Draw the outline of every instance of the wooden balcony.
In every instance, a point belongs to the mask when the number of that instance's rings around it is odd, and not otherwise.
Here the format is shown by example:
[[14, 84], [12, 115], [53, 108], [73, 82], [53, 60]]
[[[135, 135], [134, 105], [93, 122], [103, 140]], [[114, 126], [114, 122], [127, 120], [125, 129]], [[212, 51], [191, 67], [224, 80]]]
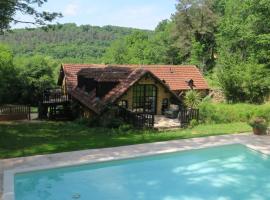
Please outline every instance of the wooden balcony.
[[42, 99], [41, 103], [44, 104], [50, 105], [54, 105], [59, 104], [57, 105], [68, 103], [70, 101], [70, 97], [69, 95], [64, 93], [61, 89], [48, 89], [50, 90], [46, 90], [43, 92]]

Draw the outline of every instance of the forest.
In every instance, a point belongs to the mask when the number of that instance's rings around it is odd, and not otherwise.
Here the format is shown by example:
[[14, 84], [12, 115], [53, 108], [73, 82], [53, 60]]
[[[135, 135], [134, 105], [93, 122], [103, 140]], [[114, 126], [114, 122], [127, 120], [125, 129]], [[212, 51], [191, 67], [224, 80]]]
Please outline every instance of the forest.
[[[85, 63], [98, 63], [102, 62], [102, 58], [106, 50], [114, 40], [125, 37], [138, 30], [131, 28], [126, 28], [111, 26], [98, 27], [98, 26], [83, 25], [79, 26], [73, 23], [67, 24], [59, 24], [50, 26], [47, 30], [43, 28], [29, 29], [15, 29], [10, 32], [0, 36], [0, 42], [9, 45], [16, 57], [24, 57], [36, 55], [36, 54], [48, 56], [60, 62]], [[150, 32], [149, 30], [144, 32]]]
[[[228, 102], [236, 103], [237, 102], [262, 103], [269, 97], [270, 91], [270, 23], [269, 18], [270, 2], [266, 0], [180, 0], [176, 6], [176, 11], [171, 18], [161, 21], [154, 31], [142, 30], [111, 26], [97, 27], [88, 25], [78, 26], [74, 24], [60, 24], [52, 26], [49, 30], [38, 29], [18, 29], [0, 36], [0, 78], [0, 85], [6, 85], [0, 88], [0, 103], [22, 103], [37, 104], [36, 100], [39, 93], [43, 88], [54, 85], [59, 64], [63, 62], [76, 63], [101, 63], [124, 64], [192, 64], [197, 65], [205, 76], [210, 80], [211, 86], [221, 88]], [[9, 94], [7, 99], [5, 94]]]

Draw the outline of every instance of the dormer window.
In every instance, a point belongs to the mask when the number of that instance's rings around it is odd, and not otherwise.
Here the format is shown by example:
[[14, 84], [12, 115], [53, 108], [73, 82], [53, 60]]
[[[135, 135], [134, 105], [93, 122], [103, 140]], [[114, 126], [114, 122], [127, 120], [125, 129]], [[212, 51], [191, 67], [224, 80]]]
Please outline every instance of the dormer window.
[[110, 91], [119, 83], [117, 82], [109, 82], [99, 81], [96, 86], [96, 96], [101, 98], [103, 97]]
[[78, 85], [77, 85], [81, 90], [85, 84], [84, 83], [84, 77], [82, 76], [78, 76]]
[[85, 90], [85, 92], [89, 93], [94, 89], [95, 89], [97, 85], [96, 81], [92, 78], [87, 78], [83, 76], [79, 75], [78, 76], [78, 85], [77, 85], [80, 89]]

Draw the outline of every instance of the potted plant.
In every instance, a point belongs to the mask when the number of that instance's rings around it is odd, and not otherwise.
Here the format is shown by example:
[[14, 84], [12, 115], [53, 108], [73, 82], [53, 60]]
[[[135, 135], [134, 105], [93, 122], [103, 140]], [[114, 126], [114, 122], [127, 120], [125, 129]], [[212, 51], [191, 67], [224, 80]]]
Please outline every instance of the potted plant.
[[253, 131], [255, 135], [262, 135], [266, 134], [266, 132], [268, 127], [268, 123], [266, 119], [262, 117], [256, 117], [252, 118], [249, 122], [249, 124], [253, 129]]

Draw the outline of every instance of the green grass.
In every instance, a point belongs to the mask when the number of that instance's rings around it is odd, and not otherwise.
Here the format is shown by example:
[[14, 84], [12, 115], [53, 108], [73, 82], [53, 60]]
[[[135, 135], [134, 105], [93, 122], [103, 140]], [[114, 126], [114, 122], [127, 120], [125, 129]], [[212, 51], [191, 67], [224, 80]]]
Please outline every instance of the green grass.
[[164, 132], [131, 130], [115, 129], [91, 128], [71, 122], [42, 122], [38, 123], [20, 123], [0, 124], [0, 158], [8, 158], [26, 156], [70, 151], [88, 149], [110, 147], [153, 142], [198, 137], [203, 137], [213, 135], [219, 135], [237, 133], [250, 131], [252, 129], [245, 123], [216, 124], [214, 125], [200, 125], [194, 128], [174, 131]]

